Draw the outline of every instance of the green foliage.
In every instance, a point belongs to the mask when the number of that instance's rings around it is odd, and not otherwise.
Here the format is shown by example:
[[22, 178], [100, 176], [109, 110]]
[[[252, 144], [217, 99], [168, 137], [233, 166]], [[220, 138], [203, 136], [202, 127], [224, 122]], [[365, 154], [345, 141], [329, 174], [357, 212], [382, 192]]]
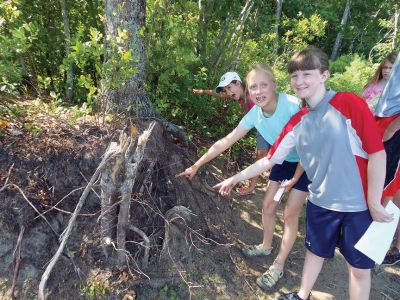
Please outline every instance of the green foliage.
[[101, 282], [96, 281], [88, 283], [86, 286], [81, 287], [81, 290], [82, 294], [86, 295], [90, 300], [99, 299], [107, 299], [109, 298], [105, 296], [109, 293], [109, 289], [108, 286]]
[[361, 95], [363, 88], [368, 81], [371, 77], [374, 71], [374, 69], [369, 62], [362, 58], [358, 55], [344, 55], [331, 64], [331, 78], [328, 84], [332, 89], [339, 91], [351, 91]]
[[[100, 87], [107, 89], [119, 88], [130, 77], [137, 71], [136, 64], [138, 59], [132, 55], [132, 50], [125, 50], [124, 46], [127, 42], [129, 38], [127, 31], [119, 28], [117, 36], [113, 36], [108, 39], [108, 48], [104, 48], [103, 34], [99, 32], [96, 28], [90, 28], [86, 36], [84, 28], [79, 28], [77, 34], [72, 38], [70, 55], [66, 58], [61, 66], [61, 71], [66, 71], [72, 61], [79, 71], [76, 76], [77, 80], [77, 84], [85, 94], [79, 98], [79, 102], [87, 101], [91, 104]], [[103, 62], [103, 56], [107, 56], [107, 61]]]
[[170, 300], [180, 300], [180, 298], [175, 290], [168, 287], [168, 285], [165, 285], [160, 291], [160, 297], [161, 299]]
[[[310, 44], [318, 46], [330, 54], [336, 36], [339, 31], [343, 34], [340, 59], [332, 63], [331, 86], [339, 90], [351, 90], [359, 92], [371, 74], [372, 62], [378, 62], [390, 49], [393, 38], [393, 25], [392, 19], [397, 1], [393, 0], [382, 1], [374, 0], [351, 2], [351, 17], [345, 27], [339, 25], [346, 4], [346, 0], [308, 1], [293, 0], [288, 3], [284, 2], [277, 36], [274, 30], [275, 24], [276, 1], [255, 1], [247, 19], [241, 24], [243, 7], [246, 1], [201, 1], [204, 9], [201, 13], [197, 1], [147, 0], [146, 25], [141, 31], [146, 41], [147, 71], [146, 88], [157, 112], [167, 119], [179, 125], [184, 125], [189, 134], [215, 139], [224, 135], [236, 126], [242, 115], [238, 104], [233, 101], [216, 99], [208, 96], [199, 96], [192, 93], [193, 88], [213, 89], [222, 73], [234, 69], [244, 78], [252, 65], [262, 63], [273, 66], [280, 91], [290, 92], [285, 65], [293, 52]], [[71, 38], [71, 54], [66, 57], [64, 28], [59, 1], [55, 0], [9, 0], [0, 2], [0, 91], [10, 93], [29, 93], [29, 88], [20, 85], [21, 79], [27, 77], [31, 79], [33, 88], [43, 95], [56, 95], [58, 107], [67, 105], [63, 101], [66, 81], [65, 74], [71, 63], [74, 67], [74, 98], [71, 104], [78, 117], [91, 112], [95, 99], [101, 88], [118, 88], [135, 73], [137, 58], [131, 54], [134, 49], [124, 50], [131, 40], [126, 31], [119, 29], [117, 34], [106, 41], [104, 34], [104, 13], [105, 1], [67, 1]], [[105, 41], [109, 46], [110, 51], [106, 53], [104, 49]], [[233, 149], [233, 156], [240, 152]], [[368, 57], [369, 63], [362, 57]]]
[[320, 38], [324, 36], [325, 32], [326, 22], [321, 16], [317, 14], [313, 14], [306, 18], [300, 10], [296, 18], [290, 18], [284, 17], [282, 20], [282, 25], [284, 29], [286, 29], [283, 37], [283, 41], [285, 46], [285, 52], [290, 55], [294, 52], [304, 48], [310, 44], [314, 44]]

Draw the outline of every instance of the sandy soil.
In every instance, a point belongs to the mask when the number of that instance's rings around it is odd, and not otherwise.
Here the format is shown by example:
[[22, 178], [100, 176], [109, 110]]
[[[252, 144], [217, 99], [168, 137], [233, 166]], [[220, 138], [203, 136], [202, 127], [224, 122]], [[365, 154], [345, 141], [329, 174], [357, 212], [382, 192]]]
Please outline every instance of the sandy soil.
[[[326, 261], [312, 292], [313, 299], [317, 300], [348, 299], [348, 274], [345, 260], [337, 249], [334, 258]], [[261, 210], [264, 191], [259, 184], [256, 195], [234, 199], [234, 208], [241, 220], [246, 223], [241, 232], [237, 232], [239, 240], [245, 244], [261, 243], [262, 235]], [[277, 285], [275, 292], [267, 293], [262, 292], [265, 296], [268, 299], [281, 293], [295, 291], [299, 288], [305, 252], [304, 240], [305, 234], [305, 210], [304, 208], [300, 222], [300, 230], [297, 241], [287, 262], [284, 276]], [[386, 299], [400, 299], [400, 264], [393, 266], [380, 266], [375, 268], [372, 273], [372, 279], [371, 300]], [[285, 202], [280, 204], [278, 213], [279, 217], [277, 224], [273, 243], [274, 249], [272, 254], [267, 258], [245, 258], [249, 282], [253, 285], [256, 278], [262, 274], [272, 263], [278, 252], [281, 240], [283, 227], [282, 216], [282, 212]], [[249, 294], [248, 299], [253, 299]], [[255, 297], [260, 298], [262, 294]]]

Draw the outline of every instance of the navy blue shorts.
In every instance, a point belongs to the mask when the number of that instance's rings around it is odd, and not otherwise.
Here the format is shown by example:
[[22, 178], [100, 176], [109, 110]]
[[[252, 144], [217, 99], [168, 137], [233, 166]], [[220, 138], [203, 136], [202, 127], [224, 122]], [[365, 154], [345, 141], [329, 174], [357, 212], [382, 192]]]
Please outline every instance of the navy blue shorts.
[[335, 247], [338, 246], [340, 251], [350, 265], [356, 268], [363, 269], [370, 269], [374, 267], [375, 262], [353, 247], [359, 240], [368, 228], [372, 221], [369, 210], [358, 212], [342, 212], [334, 211], [320, 207], [308, 201], [306, 211], [306, 237], [305, 244], [308, 250], [320, 257], [327, 258], [332, 258], [334, 255]]
[[[270, 172], [269, 179], [270, 180], [278, 182], [285, 180], [288, 180], [292, 178], [294, 174], [298, 164], [297, 162], [289, 162], [285, 161], [280, 165], [274, 165]], [[308, 185], [312, 182], [310, 181], [309, 181], [305, 172], [304, 172], [298, 181], [293, 187], [293, 188], [301, 191], [308, 192]]]
[[256, 146], [257, 150], [269, 150], [271, 146], [261, 135], [257, 130], [256, 139]]

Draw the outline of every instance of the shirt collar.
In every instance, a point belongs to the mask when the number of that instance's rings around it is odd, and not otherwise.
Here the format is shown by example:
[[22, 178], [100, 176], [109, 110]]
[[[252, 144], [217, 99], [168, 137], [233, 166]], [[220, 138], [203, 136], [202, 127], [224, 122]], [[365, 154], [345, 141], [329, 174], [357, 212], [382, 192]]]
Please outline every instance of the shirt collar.
[[317, 111], [321, 109], [327, 105], [331, 99], [335, 96], [337, 92], [331, 89], [328, 89], [322, 100], [314, 107], [309, 106], [306, 102], [306, 107], [311, 111]]

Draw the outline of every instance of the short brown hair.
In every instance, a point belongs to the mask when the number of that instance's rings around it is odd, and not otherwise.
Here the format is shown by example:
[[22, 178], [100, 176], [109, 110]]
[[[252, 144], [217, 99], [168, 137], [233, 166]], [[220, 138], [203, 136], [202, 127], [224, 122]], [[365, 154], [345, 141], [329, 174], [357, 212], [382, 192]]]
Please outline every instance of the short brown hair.
[[301, 71], [307, 70], [311, 70], [318, 69], [321, 73], [325, 71], [329, 70], [329, 60], [327, 55], [323, 51], [318, 48], [314, 47], [309, 47], [305, 49], [294, 54], [291, 59], [287, 64], [287, 69], [290, 74], [296, 71], [303, 70]]

